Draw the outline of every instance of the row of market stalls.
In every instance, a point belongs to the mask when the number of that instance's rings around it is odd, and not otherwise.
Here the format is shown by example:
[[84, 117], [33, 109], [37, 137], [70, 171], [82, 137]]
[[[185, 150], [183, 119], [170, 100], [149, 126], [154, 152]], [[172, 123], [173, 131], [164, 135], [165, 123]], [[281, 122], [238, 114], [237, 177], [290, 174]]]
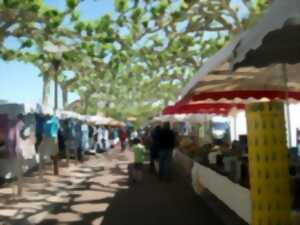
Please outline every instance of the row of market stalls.
[[[297, 115], [297, 104], [300, 99], [300, 0], [277, 0], [272, 3], [255, 26], [239, 35], [213, 56], [207, 60], [197, 74], [183, 90], [176, 104], [166, 107], [163, 111], [161, 116], [153, 120], [162, 122], [170, 121], [175, 129], [181, 133], [179, 150], [176, 151], [175, 158], [183, 163], [192, 178], [195, 191], [200, 193], [205, 187], [246, 222], [250, 224], [292, 224], [291, 210], [299, 210], [299, 155], [296, 147], [299, 133], [296, 129], [299, 124], [299, 115]], [[213, 119], [215, 115], [222, 116], [228, 119], [230, 138], [219, 142], [209, 141], [200, 138], [208, 132], [207, 127], [213, 127]]]
[[73, 156], [78, 159], [78, 153], [83, 154], [96, 148], [95, 143], [95, 133], [99, 132], [99, 129], [119, 129], [125, 126], [124, 123], [114, 119], [100, 115], [83, 115], [70, 111], [63, 111], [59, 110], [55, 111], [49, 107], [44, 107], [25, 104], [18, 104], [3, 102], [0, 106], [0, 178], [2, 183], [16, 178], [18, 182], [18, 193], [20, 194], [22, 191], [23, 174], [38, 166], [42, 171], [44, 162], [50, 161], [51, 157], [51, 149], [47, 146], [48, 151], [40, 151], [40, 147], [42, 142], [43, 132], [43, 124], [51, 118], [55, 118], [59, 123], [60, 128], [58, 132], [57, 142], [60, 156], [69, 160]]

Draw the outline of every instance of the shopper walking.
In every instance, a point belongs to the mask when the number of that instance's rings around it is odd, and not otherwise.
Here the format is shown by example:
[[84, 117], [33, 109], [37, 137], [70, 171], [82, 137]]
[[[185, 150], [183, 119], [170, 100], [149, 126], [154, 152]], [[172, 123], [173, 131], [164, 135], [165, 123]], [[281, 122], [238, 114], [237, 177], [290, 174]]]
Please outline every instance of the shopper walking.
[[159, 178], [164, 180], [170, 178], [170, 169], [172, 158], [172, 153], [175, 146], [176, 141], [176, 137], [175, 132], [170, 129], [170, 125], [169, 123], [165, 123], [159, 134]]
[[135, 138], [132, 142], [132, 147], [134, 154], [134, 164], [132, 170], [132, 181], [135, 182], [141, 182], [143, 177], [143, 171], [145, 155], [146, 150], [144, 146], [145, 145], [142, 145], [141, 141], [139, 138]]
[[155, 170], [155, 160], [157, 160], [159, 158], [160, 138], [161, 127], [158, 125], [152, 130], [151, 135], [150, 155], [150, 172], [154, 172]]
[[125, 151], [126, 147], [127, 132], [126, 131], [124, 128], [121, 128], [119, 133], [120, 137], [121, 149], [121, 151]]

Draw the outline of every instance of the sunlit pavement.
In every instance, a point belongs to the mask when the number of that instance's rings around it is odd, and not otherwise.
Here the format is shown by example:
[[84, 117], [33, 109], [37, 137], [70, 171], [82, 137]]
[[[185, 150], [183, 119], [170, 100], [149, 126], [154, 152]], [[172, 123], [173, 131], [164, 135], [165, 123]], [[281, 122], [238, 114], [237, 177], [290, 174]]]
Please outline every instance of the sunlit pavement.
[[132, 159], [132, 154], [129, 150], [122, 154], [117, 150], [113, 150], [109, 153], [95, 156], [89, 156], [87, 160], [81, 164], [76, 164], [72, 163], [69, 167], [62, 168], [58, 177], [52, 176], [51, 172], [51, 168], [47, 168], [42, 183], [37, 173], [33, 173], [31, 177], [26, 177], [23, 197], [16, 198], [12, 194], [13, 189], [11, 185], [0, 189], [0, 225], [17, 224], [37, 224], [44, 225], [48, 224], [73, 225], [82, 224], [101, 225], [155, 225], [188, 225], [192, 224], [213, 225], [222, 225], [222, 223], [200, 199], [196, 197], [191, 188], [179, 178], [174, 178], [172, 182], [168, 183], [159, 182], [157, 178], [145, 171], [145, 176], [142, 183], [132, 184], [128, 181], [128, 165]]

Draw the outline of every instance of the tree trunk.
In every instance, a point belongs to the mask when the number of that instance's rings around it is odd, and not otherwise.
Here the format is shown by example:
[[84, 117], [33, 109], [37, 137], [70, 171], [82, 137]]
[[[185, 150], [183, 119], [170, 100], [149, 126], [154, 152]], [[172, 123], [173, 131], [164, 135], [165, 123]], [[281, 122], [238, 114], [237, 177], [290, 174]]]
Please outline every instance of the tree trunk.
[[84, 97], [84, 113], [87, 114], [88, 113], [89, 101], [89, 96], [87, 93]]
[[68, 88], [64, 86], [61, 86], [62, 92], [63, 105], [63, 109], [66, 109], [68, 105]]
[[46, 75], [44, 75], [43, 78], [43, 89], [42, 104], [46, 106], [49, 104], [50, 87], [50, 77]]
[[54, 106], [55, 112], [58, 108], [58, 75], [56, 71], [54, 79], [55, 84], [54, 82]]

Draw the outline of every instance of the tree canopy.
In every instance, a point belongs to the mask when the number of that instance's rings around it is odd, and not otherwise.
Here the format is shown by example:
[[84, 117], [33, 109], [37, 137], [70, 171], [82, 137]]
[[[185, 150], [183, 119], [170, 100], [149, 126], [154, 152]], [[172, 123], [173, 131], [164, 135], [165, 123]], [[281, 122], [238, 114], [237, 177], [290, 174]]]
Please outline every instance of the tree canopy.
[[[71, 90], [78, 92], [81, 98], [81, 106], [75, 110], [92, 114], [101, 111], [121, 119], [131, 116], [138, 117], [142, 120], [156, 113], [165, 105], [175, 100], [180, 90], [202, 65], [203, 61], [223, 46], [232, 36], [247, 28], [268, 4], [269, 0], [114, 0], [115, 12], [102, 15], [93, 20], [82, 20], [78, 6], [88, 0], [65, 0], [65, 9], [61, 10], [47, 6], [42, 0], [1, 0], [0, 5], [0, 54], [3, 60], [19, 60], [32, 63], [40, 69], [41, 74], [44, 78], [44, 103], [47, 103], [47, 90], [49, 81], [57, 76], [65, 95], [65, 101], [67, 101], [66, 93]], [[9, 37], [17, 40], [19, 46], [12, 48], [7, 46], [5, 42]], [[64, 75], [64, 71], [73, 71], [74, 76], [70, 78]]]

